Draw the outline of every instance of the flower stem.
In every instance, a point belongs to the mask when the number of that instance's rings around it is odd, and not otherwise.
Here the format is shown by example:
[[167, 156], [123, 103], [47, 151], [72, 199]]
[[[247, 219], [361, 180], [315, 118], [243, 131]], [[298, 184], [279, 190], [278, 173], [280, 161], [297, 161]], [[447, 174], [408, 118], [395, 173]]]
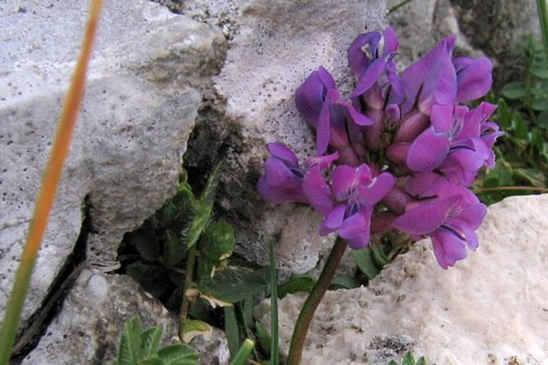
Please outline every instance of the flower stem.
[[307, 333], [315, 312], [320, 302], [328, 288], [345, 251], [347, 245], [344, 240], [338, 237], [317, 282], [305, 302], [301, 310], [297, 320], [291, 340], [288, 358], [288, 365], [300, 365], [303, 348]]
[[193, 274], [196, 260], [197, 256], [197, 249], [195, 244], [189, 250], [189, 254], [187, 260], [185, 274], [185, 281], [183, 290], [183, 294], [179, 317], [179, 337], [183, 343], [184, 328], [184, 324], [188, 316], [190, 308], [191, 301], [187, 297], [186, 293], [192, 284], [193, 280]]
[[475, 187], [474, 192], [478, 193], [482, 193], [494, 191], [529, 191], [548, 192], [548, 188], [544, 187], [540, 187], [518, 186], [500, 186], [498, 187], [476, 188]]

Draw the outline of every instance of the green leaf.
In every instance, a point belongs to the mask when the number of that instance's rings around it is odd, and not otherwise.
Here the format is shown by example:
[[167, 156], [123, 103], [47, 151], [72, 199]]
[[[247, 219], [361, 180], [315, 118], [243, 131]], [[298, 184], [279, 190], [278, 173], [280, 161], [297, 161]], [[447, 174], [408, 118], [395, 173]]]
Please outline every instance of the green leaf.
[[240, 304], [241, 310], [244, 322], [245, 323], [250, 325], [248, 326], [253, 326], [253, 311], [254, 301], [252, 296], [247, 296]]
[[416, 365], [427, 365], [426, 361], [424, 357], [420, 357], [416, 363]]
[[533, 66], [531, 69], [532, 74], [536, 77], [542, 79], [548, 79], [548, 68], [545, 63], [541, 63], [537, 62], [538, 63], [533, 64]]
[[540, 113], [537, 117], [536, 121], [537, 125], [538, 125], [546, 129], [547, 127], [548, 129], [548, 110], [544, 110], [544, 111]]
[[515, 99], [519, 99], [525, 97], [526, 93], [526, 90], [525, 83], [520, 81], [515, 81], [517, 82], [511, 82], [507, 84], [502, 88], [501, 93], [502, 95], [508, 99], [515, 100]]
[[548, 97], [545, 95], [534, 99], [532, 104], [531, 106], [533, 110], [538, 111], [543, 111], [548, 110]]
[[365, 276], [370, 280], [376, 276], [379, 272], [379, 269], [375, 262], [371, 248], [367, 247], [359, 250], [351, 250], [358, 267]]
[[151, 357], [143, 360], [138, 364], [141, 365], [162, 365], [164, 364], [162, 360], [156, 355], [153, 357]]
[[402, 365], [415, 365], [415, 361], [413, 355], [410, 353], [412, 352], [407, 352], [404, 357], [402, 363]]
[[177, 208], [172, 200], [167, 200], [162, 207], [158, 212], [159, 219], [163, 225], [167, 225], [176, 219], [179, 213]]
[[177, 188], [177, 192], [175, 200], [176, 204], [179, 208], [183, 208], [194, 207], [197, 200], [193, 192], [191, 187], [188, 182], [188, 176], [186, 170], [183, 169], [180, 176], [179, 180], [180, 182]]
[[399, 365], [396, 361], [392, 360], [387, 364], [390, 365]]
[[233, 226], [225, 221], [218, 221], [209, 225], [205, 231], [200, 241], [199, 248], [201, 258], [205, 258], [213, 262], [219, 262], [231, 256], [235, 246], [235, 239]]
[[201, 200], [202, 204], [212, 206], [214, 202], [217, 188], [219, 183], [220, 175], [222, 168], [222, 160], [214, 167], [208, 178], [208, 180], [204, 189], [202, 192], [200, 200]]
[[526, 140], [527, 138], [528, 133], [528, 129], [526, 124], [522, 117], [520, 113], [515, 113], [513, 120], [514, 137], [519, 139], [522, 140]]
[[193, 218], [190, 223], [190, 224], [182, 233], [187, 247], [189, 248], [195, 245], [204, 230], [205, 230], [209, 223], [212, 211], [212, 206], [199, 203], [194, 211]]
[[215, 264], [207, 259], [203, 259], [198, 261], [197, 276], [197, 282], [201, 282], [205, 280], [211, 279], [214, 273], [215, 268]]
[[240, 343], [240, 335], [234, 306], [229, 306], [227, 307], [223, 307], [224, 311], [224, 322], [225, 332], [228, 344], [228, 346], [231, 356], [234, 357], [239, 349]]
[[541, 130], [537, 128], [534, 128], [531, 133], [530, 132], [529, 139], [531, 144], [538, 152], [542, 152], [545, 142], [543, 136], [543, 134]]
[[291, 279], [278, 286], [278, 297], [282, 298], [286, 295], [291, 293], [302, 292], [310, 292], [315, 285], [316, 281], [313, 277], [305, 275], [299, 275], [291, 277]]
[[257, 338], [259, 342], [260, 347], [261, 347], [267, 356], [270, 356], [271, 348], [271, 337], [265, 327], [261, 322], [257, 321], [255, 324], [255, 329], [256, 329], [255, 333]]
[[211, 336], [213, 329], [209, 324], [204, 322], [200, 320], [195, 320], [185, 319], [181, 326], [182, 339], [185, 343], [189, 343], [194, 337], [199, 336], [203, 336], [207, 338]]
[[374, 259], [377, 265], [381, 266], [381, 267], [389, 263], [389, 260], [383, 250], [382, 244], [372, 241], [370, 245], [371, 251]]
[[330, 289], [351, 289], [359, 287], [360, 285], [359, 281], [355, 278], [351, 276], [347, 275], [342, 275], [335, 277], [332, 281], [330, 285]]
[[230, 365], [245, 365], [245, 364], [251, 353], [255, 345], [254, 342], [249, 339], [246, 339], [240, 348], [237, 353], [233, 358], [233, 359], [230, 363]]
[[141, 344], [142, 349], [141, 354], [141, 358], [144, 359], [150, 358], [154, 356], [158, 350], [159, 344], [162, 334], [163, 330], [161, 325], [155, 326], [148, 328], [141, 333]]
[[121, 337], [119, 346], [117, 364], [120, 365], [138, 365], [140, 360], [141, 336], [141, 325], [137, 316], [132, 316], [125, 324]]
[[517, 177], [522, 178], [528, 181], [532, 186], [539, 187], [546, 187], [546, 178], [544, 174], [540, 171], [536, 169], [529, 169], [517, 168], [519, 169], [514, 169], [514, 173]]
[[266, 283], [263, 275], [257, 271], [242, 267], [230, 267], [216, 272], [213, 278], [202, 281], [198, 286], [200, 291], [208, 296], [230, 303], [234, 303], [240, 301], [249, 296], [265, 293]]
[[165, 233], [166, 237], [163, 253], [162, 252], [163, 263], [167, 266], [173, 266], [180, 263], [186, 255], [186, 247], [182, 241], [182, 237], [174, 231], [168, 229]]
[[187, 345], [181, 344], [175, 344], [164, 347], [157, 352], [160, 359], [161, 359], [164, 365], [199, 365], [199, 358], [197, 352], [191, 347]]

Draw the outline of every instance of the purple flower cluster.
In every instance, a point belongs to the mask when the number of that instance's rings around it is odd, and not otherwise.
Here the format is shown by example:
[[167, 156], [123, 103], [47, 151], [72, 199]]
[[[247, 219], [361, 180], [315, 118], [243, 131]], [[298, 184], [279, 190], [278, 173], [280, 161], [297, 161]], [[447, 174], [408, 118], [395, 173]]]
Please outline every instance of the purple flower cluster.
[[492, 63], [486, 58], [452, 58], [455, 36], [447, 37], [420, 60], [398, 73], [394, 61], [398, 46], [397, 36], [391, 27], [383, 32], [368, 32], [357, 37], [348, 50], [349, 65], [356, 77], [356, 84], [349, 101], [341, 96], [331, 75], [322, 67], [312, 73], [296, 91], [296, 105], [301, 115], [316, 133], [317, 156], [309, 158], [301, 167], [295, 154], [282, 143], [267, 144], [271, 156], [265, 162], [265, 172], [258, 182], [258, 190], [265, 200], [272, 203], [299, 202], [313, 206], [324, 218], [320, 228], [321, 236], [336, 231], [354, 250], [368, 246], [371, 234], [381, 234], [397, 229], [416, 239], [431, 237], [436, 257], [441, 267], [446, 268], [467, 256], [467, 249], [475, 250], [479, 244], [475, 232], [485, 216], [486, 208], [468, 188], [474, 181], [481, 167], [494, 167], [493, 144], [502, 133], [497, 124], [489, 120], [497, 106], [484, 102], [472, 109], [462, 104], [484, 96], [492, 85]]

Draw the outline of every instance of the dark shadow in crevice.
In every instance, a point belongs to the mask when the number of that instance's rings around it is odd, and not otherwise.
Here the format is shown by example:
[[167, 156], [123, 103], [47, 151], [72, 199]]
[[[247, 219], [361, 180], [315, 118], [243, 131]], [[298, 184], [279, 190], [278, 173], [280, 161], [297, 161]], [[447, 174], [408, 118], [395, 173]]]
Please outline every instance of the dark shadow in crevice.
[[93, 230], [89, 212], [90, 206], [86, 196], [83, 209], [84, 217], [78, 238], [74, 247], [73, 251], [67, 258], [57, 277], [52, 284], [49, 291], [38, 310], [30, 317], [25, 327], [20, 330], [14, 346], [13, 353], [10, 362], [11, 365], [19, 364], [38, 344], [40, 340], [46, 333], [49, 326], [53, 320], [59, 313], [62, 307], [64, 300], [73, 286], [80, 273], [86, 264], [86, 249], [88, 236]]

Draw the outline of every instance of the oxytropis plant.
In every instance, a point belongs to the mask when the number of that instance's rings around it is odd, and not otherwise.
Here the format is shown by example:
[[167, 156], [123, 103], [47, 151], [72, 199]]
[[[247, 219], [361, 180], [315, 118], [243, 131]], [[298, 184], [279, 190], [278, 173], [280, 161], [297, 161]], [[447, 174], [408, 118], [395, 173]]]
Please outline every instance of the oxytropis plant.
[[[391, 27], [382, 32], [368, 32], [357, 37], [348, 50], [349, 65], [356, 78], [356, 85], [348, 101], [342, 97], [331, 74], [322, 67], [312, 73], [296, 91], [296, 105], [302, 117], [316, 133], [317, 155], [309, 158], [301, 165], [292, 150], [280, 143], [267, 144], [270, 155], [265, 164], [265, 172], [258, 182], [259, 193], [270, 203], [296, 202], [309, 204], [324, 217], [319, 232], [320, 236], [336, 231], [339, 237], [334, 250], [343, 251], [347, 244], [355, 250], [367, 246], [371, 238], [397, 232], [414, 240], [430, 237], [438, 263], [445, 269], [467, 256], [467, 249], [475, 250], [479, 245], [475, 230], [479, 227], [486, 213], [486, 208], [469, 189], [481, 168], [494, 166], [493, 144], [502, 133], [497, 124], [489, 120], [497, 106], [484, 102], [473, 108], [463, 104], [484, 96], [492, 85], [492, 63], [486, 58], [452, 57], [455, 41], [454, 35], [443, 39], [433, 50], [398, 74], [394, 59], [397, 54], [398, 39]], [[289, 356], [289, 363], [299, 363], [302, 344], [296, 337], [304, 337], [305, 333], [294, 333]], [[306, 332], [307, 324], [300, 324], [300, 317], [295, 330]], [[306, 304], [302, 312], [315, 309]]]

